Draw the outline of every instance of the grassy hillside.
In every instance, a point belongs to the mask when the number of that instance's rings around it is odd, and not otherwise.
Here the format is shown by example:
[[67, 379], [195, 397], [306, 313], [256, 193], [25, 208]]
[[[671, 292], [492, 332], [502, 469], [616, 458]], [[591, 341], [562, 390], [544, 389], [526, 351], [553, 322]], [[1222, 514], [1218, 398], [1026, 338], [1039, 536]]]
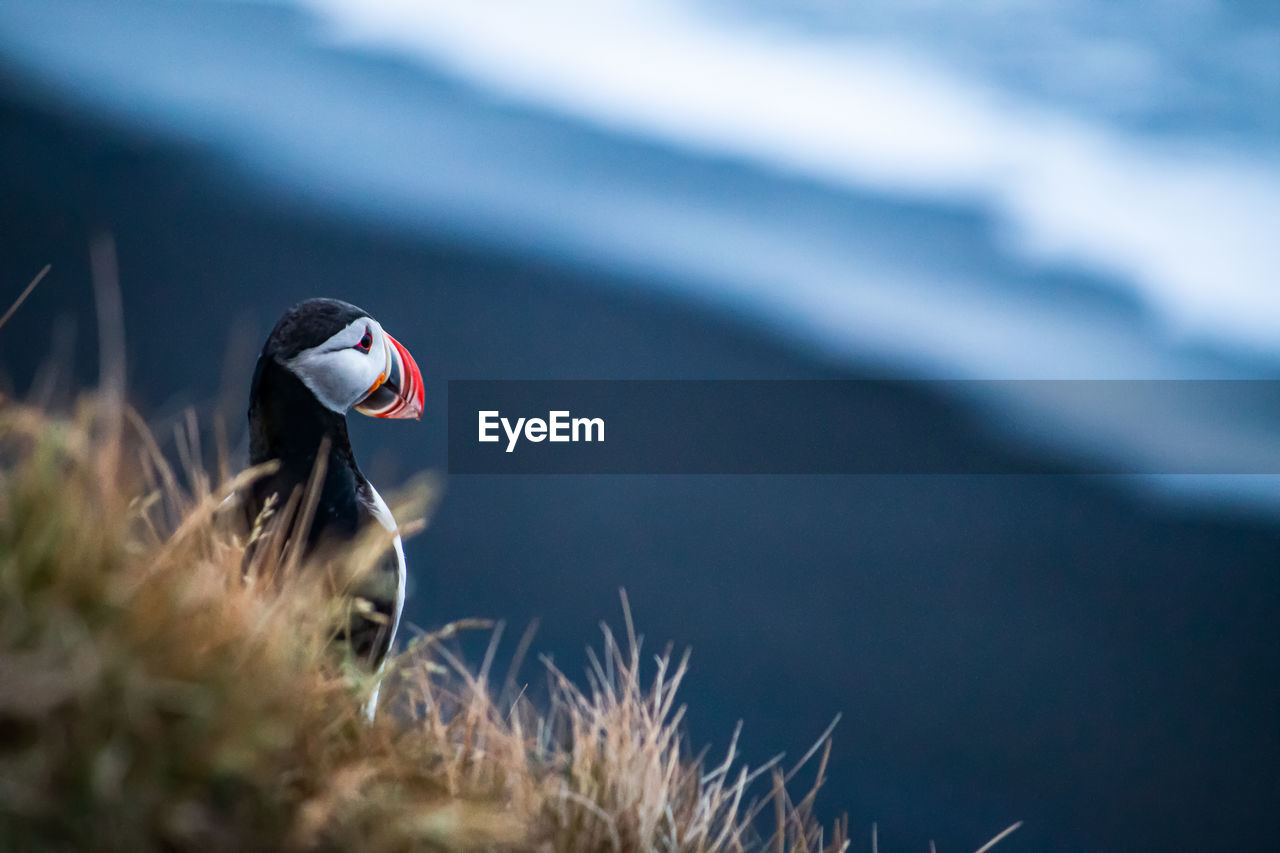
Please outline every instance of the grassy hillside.
[[[465, 623], [416, 640], [389, 666], [376, 719], [367, 723], [359, 710], [374, 680], [345, 661], [331, 639], [347, 608], [357, 606], [360, 571], [389, 542], [375, 539], [321, 561], [304, 561], [276, 536], [279, 520], [308, 510], [305, 495], [285, 503], [255, 527], [257, 563], [247, 580], [241, 568], [245, 544], [219, 516], [223, 498], [256, 474], [212, 478], [201, 469], [195, 429], [181, 431], [172, 454], [185, 470], [174, 471], [138, 418], [108, 396], [84, 399], [74, 414], [56, 417], [13, 401], [0, 402], [0, 850], [331, 850], [498, 849], [550, 851], [838, 851], [846, 844], [843, 825], [824, 833], [810, 816], [812, 793], [793, 801], [778, 768], [767, 768], [757, 781], [729, 755], [710, 764], [693, 755], [682, 735], [676, 693], [685, 665], [666, 656], [644, 666], [632, 630], [621, 643], [608, 633], [584, 688], [547, 665], [548, 690], [539, 708], [516, 689], [490, 689], [487, 664], [474, 673], [452, 656], [445, 641]], [[765, 839], [755, 828], [761, 810], [775, 817], [779, 832]], [[820, 781], [826, 754], [820, 749], [804, 772]], [[404, 523], [414, 508], [401, 505], [396, 514]]]

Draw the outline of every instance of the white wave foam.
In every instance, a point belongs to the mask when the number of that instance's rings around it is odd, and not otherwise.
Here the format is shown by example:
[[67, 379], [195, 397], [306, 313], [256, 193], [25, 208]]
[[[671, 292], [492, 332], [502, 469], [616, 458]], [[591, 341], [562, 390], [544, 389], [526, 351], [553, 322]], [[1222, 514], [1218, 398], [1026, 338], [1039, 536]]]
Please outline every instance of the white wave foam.
[[710, 20], [665, 0], [466, 0], [301, 0], [331, 21], [337, 38], [398, 50], [518, 100], [695, 150], [736, 157], [829, 182], [917, 197], [956, 199], [992, 209], [1005, 227], [1010, 246], [1036, 262], [1066, 262], [1117, 278], [1136, 289], [1175, 334], [1270, 352], [1280, 352], [1280, 238], [1280, 167], [1196, 143], [1155, 142], [1004, 97], [894, 48], [846, 39], [823, 40], [740, 21]]

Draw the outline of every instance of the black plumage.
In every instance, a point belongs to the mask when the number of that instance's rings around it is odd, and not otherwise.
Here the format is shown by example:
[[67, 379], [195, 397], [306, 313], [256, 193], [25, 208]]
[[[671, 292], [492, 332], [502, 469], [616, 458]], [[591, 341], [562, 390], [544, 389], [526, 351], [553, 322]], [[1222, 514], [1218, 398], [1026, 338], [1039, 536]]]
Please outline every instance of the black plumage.
[[[288, 366], [288, 361], [305, 350], [321, 345], [348, 325], [366, 315], [356, 307], [337, 300], [313, 299], [294, 307], [277, 323], [260, 354], [251, 385], [249, 411], [250, 462], [254, 465], [277, 459], [277, 471], [254, 482], [246, 498], [246, 515], [251, 524], [274, 494], [277, 506], [284, 506], [294, 492], [304, 490], [315, 469], [320, 448], [327, 447], [323, 481], [313, 517], [305, 533], [305, 553], [312, 554], [323, 545], [352, 542], [370, 522], [394, 527], [385, 504], [359, 469], [350, 443], [345, 414], [326, 407]], [[374, 616], [354, 610], [345, 634], [355, 658], [376, 668], [389, 650], [395, 622], [403, 602], [403, 558], [398, 541], [359, 589], [360, 596], [370, 602]]]

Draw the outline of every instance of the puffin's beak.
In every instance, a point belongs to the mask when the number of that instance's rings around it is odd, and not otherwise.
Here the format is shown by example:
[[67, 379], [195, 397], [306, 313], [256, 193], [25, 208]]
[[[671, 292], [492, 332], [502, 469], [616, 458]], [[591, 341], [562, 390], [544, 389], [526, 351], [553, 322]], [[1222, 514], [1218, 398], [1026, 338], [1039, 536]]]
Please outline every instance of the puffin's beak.
[[361, 402], [353, 408], [365, 415], [382, 418], [407, 418], [420, 419], [424, 406], [424, 385], [420, 371], [415, 361], [406, 349], [390, 335], [384, 332], [386, 343], [386, 368]]

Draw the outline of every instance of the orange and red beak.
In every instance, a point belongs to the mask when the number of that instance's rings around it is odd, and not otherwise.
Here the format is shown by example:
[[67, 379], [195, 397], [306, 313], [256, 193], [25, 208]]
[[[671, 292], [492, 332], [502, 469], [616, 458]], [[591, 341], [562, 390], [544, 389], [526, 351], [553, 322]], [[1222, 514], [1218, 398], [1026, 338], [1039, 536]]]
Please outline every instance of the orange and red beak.
[[395, 339], [384, 331], [386, 342], [386, 366], [382, 374], [363, 399], [353, 408], [365, 415], [382, 418], [420, 418], [424, 408], [424, 383], [418, 366], [407, 350]]

